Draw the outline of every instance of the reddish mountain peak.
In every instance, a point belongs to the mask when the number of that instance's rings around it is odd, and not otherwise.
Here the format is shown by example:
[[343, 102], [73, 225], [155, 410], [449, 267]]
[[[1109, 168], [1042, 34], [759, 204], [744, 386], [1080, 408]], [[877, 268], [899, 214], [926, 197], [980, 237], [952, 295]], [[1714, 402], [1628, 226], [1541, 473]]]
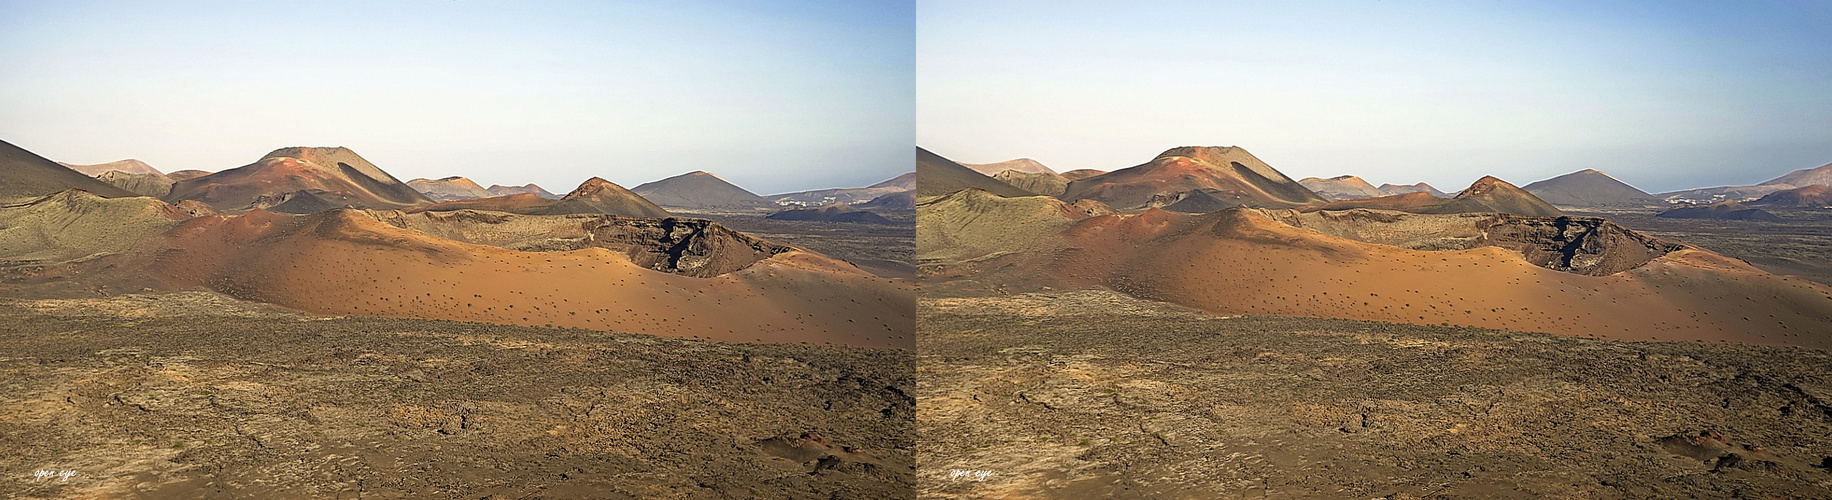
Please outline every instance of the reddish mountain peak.
[[1246, 152], [1235, 146], [1222, 147], [1218, 146], [1184, 146], [1169, 149], [1160, 154], [1157, 158], [1172, 157], [1186, 157], [1214, 164], [1226, 164], [1229, 155]]
[[1459, 198], [1465, 198], [1473, 196], [1482, 195], [1500, 189], [1512, 188], [1518, 191], [1518, 188], [1498, 178], [1491, 176], [1484, 176], [1456, 197]]
[[267, 154], [262, 158], [288, 157], [302, 158], [325, 157], [339, 154], [354, 153], [349, 149], [341, 146], [335, 147], [306, 147], [297, 146], [293, 147], [285, 147], [277, 149]]
[[563, 199], [575, 199], [581, 197], [597, 195], [606, 192], [627, 192], [627, 190], [616, 184], [599, 177], [593, 177], [584, 182], [574, 190], [563, 197]]

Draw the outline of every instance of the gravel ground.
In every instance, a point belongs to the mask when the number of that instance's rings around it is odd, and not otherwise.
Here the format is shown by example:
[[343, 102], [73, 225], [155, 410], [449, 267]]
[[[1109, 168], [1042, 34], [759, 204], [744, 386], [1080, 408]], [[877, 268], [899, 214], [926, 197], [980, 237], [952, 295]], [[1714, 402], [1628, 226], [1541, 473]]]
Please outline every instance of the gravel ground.
[[920, 304], [917, 359], [918, 489], [928, 498], [1832, 498], [1832, 354], [1795, 348], [1605, 341], [1506, 331], [1285, 317], [1213, 316], [1100, 290], [944, 299], [928, 292]]
[[784, 345], [723, 344], [625, 334], [420, 320], [312, 317], [201, 292], [68, 300], [0, 300], [0, 470], [0, 498], [902, 498], [912, 496], [913, 407], [910, 353], [905, 351]]

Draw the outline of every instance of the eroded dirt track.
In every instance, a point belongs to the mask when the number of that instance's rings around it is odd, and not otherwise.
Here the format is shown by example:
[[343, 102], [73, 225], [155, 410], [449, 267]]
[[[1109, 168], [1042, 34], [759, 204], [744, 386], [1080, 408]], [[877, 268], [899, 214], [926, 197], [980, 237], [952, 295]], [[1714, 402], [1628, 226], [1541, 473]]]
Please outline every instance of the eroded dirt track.
[[[924, 298], [919, 311], [917, 378], [919, 490], [927, 498], [1832, 498], [1832, 355], [1798, 348], [1609, 341], [1481, 329], [1262, 316], [1215, 316], [1099, 290], [965, 298]], [[989, 471], [982, 480], [951, 471]]]
[[[900, 350], [716, 343], [588, 331], [401, 319], [310, 317], [201, 292], [57, 301], [0, 301], [0, 450], [0, 497], [26, 498], [902, 498], [913, 484], [909, 447], [913, 439], [910, 354]], [[68, 480], [35, 477], [39, 470], [75, 472]]]

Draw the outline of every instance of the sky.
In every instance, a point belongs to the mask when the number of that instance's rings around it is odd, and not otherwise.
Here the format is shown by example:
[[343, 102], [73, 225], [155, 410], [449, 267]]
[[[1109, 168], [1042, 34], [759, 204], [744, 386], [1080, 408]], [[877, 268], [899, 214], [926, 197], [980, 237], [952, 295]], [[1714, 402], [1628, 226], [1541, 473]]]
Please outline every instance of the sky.
[[1519, 184], [1593, 167], [1649, 192], [1762, 182], [1790, 171], [1832, 163], [1832, 2], [1551, 1], [1547, 2], [1404, 1], [1154, 2], [921, 0], [917, 12], [917, 144], [966, 164], [1030, 157], [1060, 171], [1084, 168], [1110, 170], [1142, 164], [1167, 148], [1190, 145], [1241, 146], [1294, 179], [1353, 174], [1374, 184], [1427, 182], [1446, 191], [1461, 189], [1486, 174]]
[[108, 2], [0, 0], [0, 139], [57, 161], [87, 165], [134, 157], [166, 172], [188, 169], [215, 171], [251, 164], [273, 149], [292, 146], [346, 146], [402, 180], [460, 175], [484, 185], [535, 183], [561, 194], [595, 175], [628, 187], [695, 170], [709, 171], [759, 194], [869, 185], [911, 170], [914, 129], [914, 0], [856, 1], [481, 2], [477, 1]]

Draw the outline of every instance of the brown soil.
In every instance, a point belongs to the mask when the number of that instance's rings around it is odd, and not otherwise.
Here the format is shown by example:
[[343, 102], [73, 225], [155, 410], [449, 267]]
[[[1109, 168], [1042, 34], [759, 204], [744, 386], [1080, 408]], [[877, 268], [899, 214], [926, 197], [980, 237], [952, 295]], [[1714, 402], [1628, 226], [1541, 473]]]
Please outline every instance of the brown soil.
[[461, 242], [482, 244], [523, 251], [567, 251], [588, 248], [602, 248], [623, 254], [633, 263], [643, 268], [701, 278], [710, 278], [740, 270], [772, 256], [798, 250], [789, 246], [757, 238], [702, 219], [633, 217], [605, 215], [527, 216], [483, 211], [462, 210], [451, 212], [404, 213], [368, 211], [363, 214], [393, 226]]
[[1465, 250], [1488, 246], [1504, 248], [1517, 252], [1530, 263], [1546, 268], [1595, 276], [1605, 276], [1637, 268], [1667, 254], [1684, 249], [1684, 245], [1635, 233], [1599, 217], [1535, 217], [1487, 213], [1481, 214], [1428, 215], [1357, 209], [1356, 210], [1301, 213], [1294, 211], [1266, 212], [1270, 216], [1288, 225], [1354, 240], [1420, 250]]
[[595, 247], [571, 251], [527, 252], [457, 242], [387, 225], [356, 211], [337, 211], [297, 217], [256, 212], [241, 216], [192, 219], [166, 236], [167, 249], [88, 264], [146, 270], [150, 280], [141, 285], [131, 277], [89, 271], [87, 275], [114, 282], [116, 290], [209, 288], [242, 298], [318, 313], [456, 320], [525, 325], [550, 325], [735, 341], [836, 343], [850, 345], [889, 347], [909, 345], [912, 291], [907, 283], [870, 276], [842, 262], [798, 250], [776, 254], [741, 270], [705, 279], [648, 269], [622, 253]]
[[[1483, 329], [1264, 316], [1214, 316], [1109, 292], [1083, 291], [947, 299], [926, 291], [919, 322], [917, 479], [922, 498], [1139, 498], [1184, 499], [1287, 498], [1826, 498], [1832, 491], [1832, 382], [1824, 369], [1832, 355], [1796, 348], [1611, 341]], [[952, 477], [950, 471], [989, 471], [982, 481]]]
[[[1500, 328], [1626, 340], [1651, 339], [1832, 347], [1832, 287], [1766, 273], [1744, 263], [1694, 248], [1666, 252], [1667, 244], [1631, 235], [1605, 225], [1526, 219], [1484, 226], [1492, 243], [1527, 251], [1485, 245], [1453, 250], [1418, 250], [1341, 238], [1293, 227], [1254, 210], [1240, 209], [1195, 216], [1160, 211], [1074, 220], [1034, 214], [1025, 225], [1002, 224], [989, 209], [982, 224], [964, 209], [950, 216], [965, 222], [932, 239], [919, 239], [919, 253], [938, 257], [924, 262], [926, 275], [944, 289], [1021, 290], [1102, 288], [1225, 314], [1251, 313]], [[1629, 270], [1600, 276], [1583, 274], [1625, 267], [1650, 256], [1655, 258]], [[935, 248], [923, 243], [949, 240], [982, 242]], [[1541, 267], [1561, 260], [1555, 256], [1571, 255], [1565, 270]], [[1583, 251], [1586, 246], [1625, 246], [1619, 250]], [[1014, 234], [1010, 240], [987, 239], [999, 234]]]
[[[894, 350], [716, 343], [604, 332], [403, 319], [307, 317], [206, 292], [55, 301], [0, 301], [0, 386], [0, 498], [908, 498], [911, 494], [912, 399], [908, 353]], [[68, 480], [34, 480], [37, 470], [74, 471]]]

